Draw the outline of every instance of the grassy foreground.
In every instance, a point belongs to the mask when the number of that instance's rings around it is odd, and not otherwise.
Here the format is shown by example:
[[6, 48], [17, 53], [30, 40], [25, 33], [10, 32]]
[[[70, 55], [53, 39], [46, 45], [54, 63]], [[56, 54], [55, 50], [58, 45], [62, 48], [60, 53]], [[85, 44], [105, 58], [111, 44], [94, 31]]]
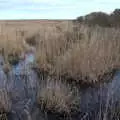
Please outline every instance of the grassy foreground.
[[[31, 27], [29, 27], [30, 23], [23, 27], [25, 23], [23, 25], [20, 29], [17, 30], [18, 26], [13, 27], [11, 32], [4, 32], [6, 33], [1, 32], [0, 37], [0, 54], [4, 57], [5, 63], [4, 68], [6, 73], [9, 68], [9, 66], [15, 63], [24, 58], [25, 53], [30, 52], [35, 47], [35, 58], [36, 60], [34, 64], [38, 71], [38, 73], [46, 73], [46, 78], [40, 79], [40, 83], [36, 101], [40, 106], [42, 110], [52, 111], [53, 112], [69, 114], [77, 109], [79, 105], [80, 99], [80, 90], [74, 89], [67, 83], [70, 79], [74, 82], [88, 84], [92, 84], [96, 83], [105, 82], [112, 77], [114, 70], [119, 69], [120, 65], [120, 29], [112, 27], [110, 28], [104, 27], [104, 28], [97, 26], [89, 26], [80, 24], [76, 24], [70, 21], [62, 21], [64, 22], [59, 22], [47, 24], [36, 23], [32, 24], [31, 22]], [[8, 24], [8, 28], [5, 29], [11, 28], [11, 25]], [[81, 87], [81, 84], [78, 85]]]

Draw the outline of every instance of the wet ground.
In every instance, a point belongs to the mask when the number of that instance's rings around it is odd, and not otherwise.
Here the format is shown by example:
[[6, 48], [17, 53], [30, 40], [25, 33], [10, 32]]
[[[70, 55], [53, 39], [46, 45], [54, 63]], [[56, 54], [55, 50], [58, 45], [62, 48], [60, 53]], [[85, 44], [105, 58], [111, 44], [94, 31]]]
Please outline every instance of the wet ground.
[[[9, 112], [8, 117], [9, 120], [57, 120], [61, 119], [61, 120], [65, 119], [65, 118], [58, 116], [60, 115], [50, 114], [45, 115], [47, 114], [41, 112], [36, 103], [36, 98], [39, 82], [38, 84], [39, 79], [36, 72], [33, 70], [31, 66], [35, 59], [33, 53], [27, 53], [24, 60], [20, 60], [18, 64], [12, 67], [12, 69], [7, 76], [2, 69], [2, 66], [4, 62], [3, 58], [0, 55], [0, 89], [3, 89], [9, 93], [10, 95], [9, 101], [7, 101], [6, 108]], [[80, 104], [80, 112], [72, 117], [66, 119], [76, 120], [96, 120], [100, 118], [102, 116], [103, 117], [105, 112], [109, 109], [113, 110], [112, 109], [116, 107], [116, 103], [118, 108], [120, 100], [120, 71], [117, 71], [113, 79], [108, 83], [101, 84], [101, 85], [84, 88], [80, 88], [80, 97], [81, 95]], [[103, 114], [102, 112], [100, 117], [100, 111], [104, 111], [104, 113]], [[98, 114], [97, 114], [99, 111], [99, 117]]]

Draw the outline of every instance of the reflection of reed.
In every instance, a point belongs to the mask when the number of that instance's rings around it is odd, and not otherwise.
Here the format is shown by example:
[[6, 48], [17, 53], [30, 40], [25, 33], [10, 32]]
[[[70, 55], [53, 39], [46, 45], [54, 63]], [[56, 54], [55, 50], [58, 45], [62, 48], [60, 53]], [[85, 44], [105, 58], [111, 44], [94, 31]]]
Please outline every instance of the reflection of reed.
[[8, 120], [7, 115], [8, 111], [9, 112], [11, 108], [11, 101], [10, 103], [8, 92], [7, 93], [6, 89], [0, 89], [0, 120]]
[[1, 111], [4, 112], [9, 112], [11, 108], [11, 103], [9, 94], [7, 90], [5, 89], [0, 89], [0, 113]]

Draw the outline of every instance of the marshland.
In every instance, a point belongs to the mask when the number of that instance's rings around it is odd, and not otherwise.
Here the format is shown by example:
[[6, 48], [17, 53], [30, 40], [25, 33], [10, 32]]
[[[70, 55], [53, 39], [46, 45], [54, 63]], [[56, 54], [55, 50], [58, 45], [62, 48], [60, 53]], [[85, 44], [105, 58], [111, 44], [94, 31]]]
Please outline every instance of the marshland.
[[95, 12], [75, 20], [24, 20], [0, 21], [0, 120], [70, 120], [120, 120], [120, 48], [120, 10], [116, 9], [114, 12], [109, 15], [101, 12], [99, 13]]

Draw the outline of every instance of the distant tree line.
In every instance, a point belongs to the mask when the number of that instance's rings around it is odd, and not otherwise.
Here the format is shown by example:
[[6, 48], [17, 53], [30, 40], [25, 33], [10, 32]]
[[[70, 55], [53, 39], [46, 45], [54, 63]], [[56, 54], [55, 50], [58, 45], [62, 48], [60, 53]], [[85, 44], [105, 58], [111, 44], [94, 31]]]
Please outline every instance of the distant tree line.
[[78, 20], [74, 20], [81, 23], [84, 23], [90, 25], [98, 25], [104, 27], [114, 27], [112, 26], [116, 27], [120, 27], [120, 9], [115, 9], [111, 14], [107, 14], [103, 12], [94, 12], [89, 14], [85, 16], [81, 16], [76, 19]]

